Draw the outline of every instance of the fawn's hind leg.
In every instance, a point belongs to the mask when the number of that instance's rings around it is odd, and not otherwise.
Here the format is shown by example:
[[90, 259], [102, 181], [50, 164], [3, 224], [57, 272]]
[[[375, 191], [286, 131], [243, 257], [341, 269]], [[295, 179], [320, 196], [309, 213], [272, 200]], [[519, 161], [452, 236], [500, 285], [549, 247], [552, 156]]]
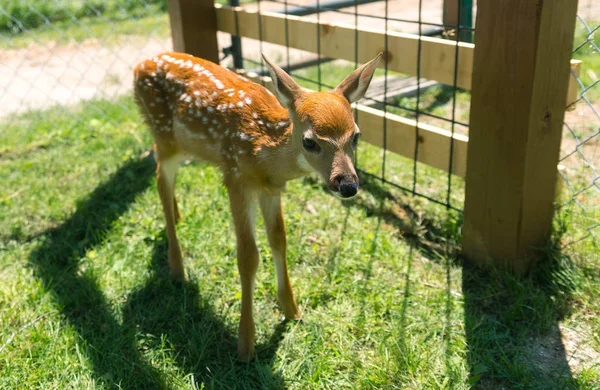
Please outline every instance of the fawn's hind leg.
[[175, 181], [179, 165], [183, 159], [181, 155], [177, 154], [172, 154], [165, 158], [158, 151], [158, 163], [156, 172], [157, 180], [157, 185], [166, 221], [166, 226], [168, 241], [168, 261], [171, 274], [178, 279], [183, 279], [185, 276], [181, 252], [176, 232], [176, 224], [179, 214], [174, 192]]

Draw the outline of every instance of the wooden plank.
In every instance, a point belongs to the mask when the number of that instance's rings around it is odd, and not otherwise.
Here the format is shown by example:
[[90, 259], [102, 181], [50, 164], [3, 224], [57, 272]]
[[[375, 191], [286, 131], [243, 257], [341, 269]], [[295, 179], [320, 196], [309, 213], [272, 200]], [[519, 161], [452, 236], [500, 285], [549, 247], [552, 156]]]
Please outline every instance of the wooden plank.
[[168, 0], [168, 9], [174, 50], [180, 52], [186, 53], [218, 63], [219, 61], [219, 51], [217, 39], [217, 23], [213, 0]]
[[476, 46], [475, 50], [468, 158], [463, 236], [463, 253], [470, 259], [480, 264], [493, 264], [521, 273], [528, 270], [538, 248], [546, 244], [551, 229], [556, 180], [556, 166], [558, 159], [568, 86], [569, 64], [575, 26], [577, 2], [571, 0], [533, 1], [511, 0], [498, 0], [478, 3]]
[[[366, 106], [357, 104], [357, 123], [361, 131], [361, 139], [373, 145], [384, 148], [384, 117], [387, 125], [386, 149], [397, 154], [413, 159], [415, 148], [417, 123], [413, 120], [379, 110]], [[454, 143], [452, 173], [463, 178], [466, 173], [466, 161], [468, 142], [468, 137], [456, 134], [452, 138], [451, 132], [419, 122], [418, 126], [419, 132], [419, 146], [417, 161], [448, 172], [450, 162], [450, 147], [451, 139]]]
[[375, 106], [386, 99], [389, 101], [394, 100], [399, 96], [405, 97], [412, 96], [416, 96], [419, 91], [422, 94], [432, 87], [439, 85], [436, 81], [421, 79], [421, 81], [418, 85], [416, 77], [406, 76], [408, 77], [397, 77], [391, 76], [389, 77], [381, 76], [373, 79], [365, 96], [365, 105], [370, 106]]
[[[384, 147], [384, 116], [386, 121], [387, 131], [386, 146], [387, 150], [412, 159], [414, 155], [417, 125], [416, 121], [388, 113], [384, 115], [383, 111], [363, 105], [357, 103], [356, 107], [358, 111], [357, 123], [361, 130], [361, 139], [366, 142], [379, 147]], [[456, 134], [451, 138], [451, 132], [427, 124], [419, 123], [419, 146], [418, 161], [431, 166], [445, 171], [449, 171], [450, 151], [450, 143], [452, 139], [454, 144], [452, 173], [463, 178], [466, 173], [466, 162], [468, 142], [468, 137]], [[239, 71], [241, 74], [273, 91], [273, 83], [269, 77], [260, 77], [255, 73]]]
[[569, 80], [569, 84], [567, 102], [567, 110], [570, 111], [574, 110], [576, 105], [575, 103], [579, 97], [579, 84], [576, 79], [580, 77], [581, 65], [582, 61], [573, 59], [571, 61], [571, 71]]
[[[264, 12], [259, 16], [257, 11], [216, 5], [218, 30], [253, 39], [260, 39], [258, 18], [262, 22], [262, 41], [286, 46], [285, 25], [288, 20], [288, 41], [290, 47], [316, 53], [319, 38], [321, 53], [326, 56], [353, 61], [357, 52], [359, 63], [367, 62], [385, 49], [385, 35], [383, 31], [363, 28], [358, 28], [358, 44], [355, 45], [355, 26], [321, 22], [300, 17]], [[455, 54], [457, 43], [454, 41], [428, 37], [421, 37], [420, 77], [435, 80], [448, 85], [454, 85]], [[388, 36], [388, 53], [384, 58], [390, 71], [417, 76], [418, 35], [389, 31]], [[458, 52], [457, 87], [470, 90], [473, 58], [473, 44], [460, 42]], [[385, 61], [380, 61], [380, 67], [385, 67]]]

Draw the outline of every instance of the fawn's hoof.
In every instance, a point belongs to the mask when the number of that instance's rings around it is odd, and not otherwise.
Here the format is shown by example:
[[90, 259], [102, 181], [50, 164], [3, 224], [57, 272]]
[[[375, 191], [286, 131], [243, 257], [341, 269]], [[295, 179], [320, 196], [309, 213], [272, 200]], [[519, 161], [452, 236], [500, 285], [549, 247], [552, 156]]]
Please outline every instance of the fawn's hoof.
[[292, 297], [291, 299], [287, 297], [279, 296], [279, 302], [281, 309], [283, 312], [286, 320], [299, 320], [302, 316], [300, 312], [294, 299]]
[[181, 260], [177, 261], [173, 261], [170, 257], [169, 260], [169, 266], [170, 276], [174, 279], [178, 281], [184, 281], [185, 279], [185, 271]]
[[242, 318], [240, 322], [240, 326], [238, 330], [238, 357], [240, 361], [244, 362], [248, 362], [253, 360], [255, 351], [255, 328], [253, 320], [250, 318], [242, 316]]
[[171, 270], [170, 272], [170, 275], [172, 279], [178, 282], [182, 282], [186, 279], [184, 270], [182, 270], [184, 269], [175, 271]]
[[254, 360], [254, 355], [255, 353], [254, 348], [254, 344], [252, 341], [251, 343], [243, 342], [241, 339], [238, 343], [238, 360], [244, 363], [247, 363], [253, 360]]
[[302, 318], [302, 313], [297, 309], [294, 311], [284, 311], [285, 320], [289, 321], [294, 320], [301, 320]]

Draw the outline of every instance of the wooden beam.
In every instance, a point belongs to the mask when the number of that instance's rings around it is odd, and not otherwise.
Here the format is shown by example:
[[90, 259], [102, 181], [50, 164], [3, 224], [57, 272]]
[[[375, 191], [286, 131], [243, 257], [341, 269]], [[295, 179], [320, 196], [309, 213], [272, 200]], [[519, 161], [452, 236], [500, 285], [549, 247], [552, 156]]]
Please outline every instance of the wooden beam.
[[568, 87], [569, 65], [575, 27], [577, 1], [569, 0], [535, 1], [508, 0], [478, 2], [476, 45], [474, 60], [472, 97], [463, 237], [463, 251], [466, 257], [480, 264], [493, 264], [521, 273], [529, 269], [537, 249], [544, 246], [551, 231], [556, 180], [556, 172]]
[[581, 65], [582, 61], [573, 59], [571, 61], [571, 71], [569, 80], [569, 84], [567, 102], [567, 110], [570, 111], [574, 110], [576, 105], [575, 103], [578, 99], [580, 94], [579, 89], [579, 84], [576, 79], [580, 77]]
[[[357, 123], [361, 130], [361, 139], [368, 143], [380, 147], [384, 147], [384, 116], [387, 128], [386, 146], [387, 150], [409, 158], [414, 158], [415, 143], [417, 139], [416, 134], [417, 125], [415, 121], [389, 113], [385, 114], [381, 111], [361, 104], [357, 104]], [[451, 138], [451, 132], [430, 125], [419, 123], [419, 146], [418, 161], [431, 166], [445, 171], [449, 171], [450, 151], [450, 144], [452, 139], [454, 143], [452, 173], [463, 178], [466, 173], [466, 162], [468, 142], [468, 137], [456, 134]], [[274, 92], [271, 77], [260, 77], [256, 73], [237, 71], [246, 77], [264, 86]]]
[[211, 61], [217, 63], [219, 62], [219, 51], [217, 39], [217, 26], [215, 9], [213, 0], [168, 0], [168, 9], [172, 35], [173, 45], [175, 51], [188, 53]]
[[[320, 51], [325, 56], [352, 61], [358, 53], [358, 63], [366, 63], [385, 49], [385, 33], [381, 30], [358, 28], [358, 43], [355, 42], [355, 26], [322, 22], [294, 16], [265, 12], [259, 16], [257, 11], [215, 5], [216, 9], [218, 30], [228, 33], [254, 39], [260, 39], [258, 19], [262, 20], [262, 41], [286, 46], [285, 26], [287, 18], [288, 28], [288, 42], [290, 47], [315, 53], [318, 49], [318, 39], [320, 39]], [[435, 80], [448, 85], [454, 85], [456, 41], [421, 36], [420, 77]], [[417, 63], [419, 35], [388, 31], [388, 52], [385, 58], [389, 70], [410, 75], [417, 76]], [[457, 87], [470, 90], [473, 58], [473, 44], [460, 42], [458, 52]], [[385, 67], [385, 61], [380, 61], [380, 67]]]
[[466, 161], [468, 142], [468, 137], [456, 134], [452, 137], [451, 132], [423, 123], [417, 125], [416, 121], [359, 104], [356, 107], [358, 112], [357, 117], [357, 123], [361, 131], [361, 138], [370, 144], [384, 148], [384, 117], [387, 124], [385, 145], [387, 150], [409, 158], [414, 159], [415, 144], [417, 140], [416, 130], [418, 126], [419, 132], [418, 140], [419, 148], [417, 156], [417, 161], [445, 171], [449, 171], [450, 157], [450, 144], [452, 139], [454, 143], [452, 173], [463, 178], [466, 173]]

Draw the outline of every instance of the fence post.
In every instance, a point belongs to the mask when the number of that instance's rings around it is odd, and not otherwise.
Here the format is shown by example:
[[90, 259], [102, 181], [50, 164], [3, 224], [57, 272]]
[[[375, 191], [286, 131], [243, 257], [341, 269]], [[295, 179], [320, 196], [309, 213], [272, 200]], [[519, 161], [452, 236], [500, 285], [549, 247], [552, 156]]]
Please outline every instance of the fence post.
[[217, 63], [219, 62], [219, 51], [217, 37], [217, 23], [213, 0], [168, 0], [168, 7], [173, 45], [175, 51], [188, 53]]
[[446, 25], [446, 29], [451, 30], [451, 26], [455, 26], [456, 30], [455, 33], [459, 35], [459, 40], [468, 42], [472, 42], [473, 34], [471, 30], [460, 30], [458, 26], [472, 28], [473, 26], [472, 20], [473, 12], [473, 0], [443, 0], [443, 14], [442, 16], [443, 24]]
[[472, 88], [472, 99], [467, 167], [463, 238], [463, 252], [467, 258], [481, 265], [491, 264], [520, 273], [527, 271], [533, 258], [532, 248], [545, 244], [551, 231], [557, 171], [557, 167], [570, 71], [569, 61], [572, 49], [577, 7], [577, 0], [528, 1], [516, 0], [478, 1]]

